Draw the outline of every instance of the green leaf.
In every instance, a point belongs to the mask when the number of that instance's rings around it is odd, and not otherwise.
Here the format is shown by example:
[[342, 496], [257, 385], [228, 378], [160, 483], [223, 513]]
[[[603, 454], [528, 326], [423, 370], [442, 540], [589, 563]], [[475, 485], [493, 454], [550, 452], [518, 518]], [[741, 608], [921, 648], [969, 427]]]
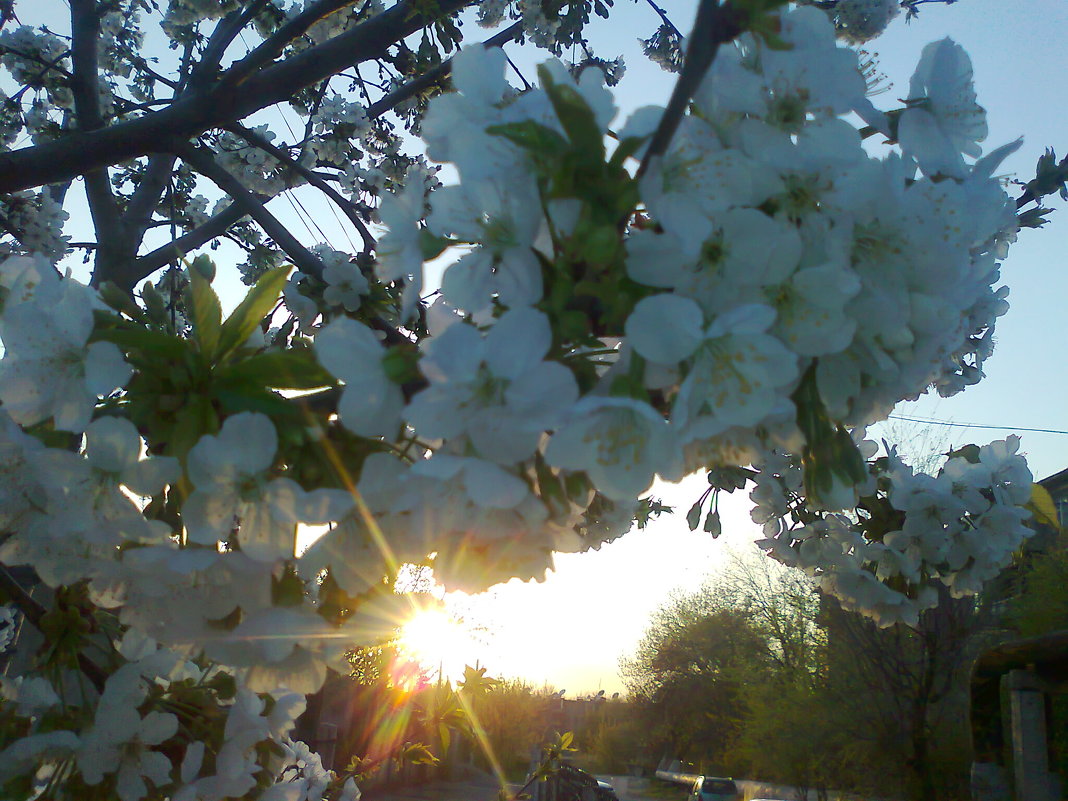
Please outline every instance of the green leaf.
[[217, 389], [214, 393], [226, 415], [245, 411], [256, 412], [275, 418], [276, 423], [285, 418], [299, 419], [299, 409], [291, 402], [271, 391], [254, 391], [244, 392], [226, 389]]
[[383, 370], [389, 379], [396, 384], [403, 384], [421, 379], [421, 375], [418, 368], [419, 352], [412, 348], [405, 346], [391, 347], [382, 358], [381, 362]]
[[584, 259], [589, 262], [600, 265], [610, 263], [621, 250], [620, 233], [614, 227], [603, 225], [589, 230], [581, 240], [581, 252]]
[[545, 503], [555, 510], [560, 511], [566, 511], [568, 504], [560, 479], [554, 475], [548, 465], [539, 453], [535, 453], [535, 472], [540, 496]]
[[950, 458], [963, 458], [971, 464], [979, 464], [980, 460], [980, 449], [978, 445], [972, 444], [967, 444], [957, 449], [949, 451], [946, 455]]
[[287, 567], [280, 578], [271, 577], [271, 598], [273, 606], [290, 607], [298, 606], [303, 603], [304, 595], [304, 583], [292, 567]]
[[425, 228], [421, 228], [419, 232], [421, 253], [423, 261], [429, 261], [437, 257], [447, 248], [452, 244], [450, 238], [436, 236]]
[[234, 364], [217, 370], [215, 374], [217, 380], [224, 383], [241, 382], [278, 389], [311, 389], [332, 386], [336, 383], [332, 375], [319, 365], [309, 350], [272, 351], [253, 355]]
[[219, 339], [217, 356], [220, 360], [244, 343], [276, 303], [281, 293], [292, 266], [284, 265], [268, 271], [258, 280], [238, 306], [222, 325]]
[[169, 362], [184, 361], [189, 349], [187, 341], [177, 336], [139, 327], [124, 327], [120, 328], [96, 328], [89, 341], [104, 341], [114, 343], [125, 351], [138, 350], [149, 356], [154, 356]]
[[99, 292], [101, 299], [114, 310], [125, 314], [132, 319], [141, 320], [145, 318], [143, 310], [137, 305], [129, 294], [110, 281], [104, 281], [100, 287]]
[[628, 158], [635, 154], [644, 142], [648, 139], [650, 135], [636, 137], [628, 137], [620, 141], [615, 150], [609, 162], [609, 166], [614, 169], [620, 169], [626, 160]]
[[536, 154], [547, 156], [559, 156], [567, 152], [570, 148], [567, 141], [554, 129], [532, 120], [489, 126], [486, 130], [488, 134], [504, 137], [517, 146]]
[[167, 322], [169, 316], [167, 310], [166, 304], [162, 296], [155, 288], [150, 281], [146, 281], [143, 286], [141, 292], [142, 301], [145, 303], [146, 310], [148, 315], [153, 321], [161, 324]]
[[189, 397], [186, 403], [175, 415], [175, 422], [165, 447], [165, 453], [183, 458], [204, 434], [217, 434], [219, 427], [218, 417], [208, 399], [198, 394]]
[[209, 282], [199, 270], [191, 269], [188, 272], [190, 277], [189, 306], [194, 339], [199, 344], [201, 352], [209, 362], [213, 361], [219, 343], [222, 314], [220, 302]]
[[404, 744], [399, 751], [397, 755], [398, 760], [404, 763], [413, 764], [417, 765], [422, 764], [433, 765], [439, 762], [438, 758], [433, 754], [428, 746], [422, 743], [409, 743]]
[[553, 106], [559, 120], [572, 143], [581, 153], [583, 157], [595, 162], [604, 163], [604, 149], [603, 134], [590, 107], [578, 91], [572, 86], [554, 83], [550, 71], [543, 65], [539, 65], [538, 70], [539, 79]]
[[216, 267], [214, 261], [206, 254], [202, 254], [195, 257], [189, 267], [190, 273], [195, 272], [202, 277], [209, 283], [213, 281], [216, 275]]
[[448, 726], [443, 722], [438, 724], [438, 732], [443, 754], [447, 754], [451, 741], [451, 734]]

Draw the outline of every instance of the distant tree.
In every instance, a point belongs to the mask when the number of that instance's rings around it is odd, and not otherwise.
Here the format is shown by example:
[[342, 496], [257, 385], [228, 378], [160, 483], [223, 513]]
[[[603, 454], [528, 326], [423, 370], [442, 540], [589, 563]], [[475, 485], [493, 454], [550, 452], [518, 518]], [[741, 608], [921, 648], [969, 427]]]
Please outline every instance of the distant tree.
[[[941, 592], [938, 605], [921, 613], [918, 625], [912, 628], [899, 624], [881, 629], [869, 620], [843, 610], [831, 598], [825, 601], [823, 619], [828, 639], [828, 712], [850, 743], [852, 774], [846, 777], [857, 790], [892, 790], [916, 801], [967, 796], [969, 737], [967, 726], [968, 670], [982, 645], [989, 618], [974, 598], [952, 598], [948, 591]], [[889, 786], [898, 778], [899, 787]]]
[[745, 684], [747, 715], [736, 749], [736, 758], [747, 766], [755, 778], [794, 785], [802, 798], [812, 789], [824, 796], [828, 787], [835, 786], [840, 766], [838, 758], [844, 744], [839, 730], [826, 713], [829, 699], [826, 664], [827, 636], [820, 622], [820, 597], [812, 580], [799, 570], [788, 568], [755, 555], [735, 555], [716, 581], [752, 619], [765, 638], [773, 664], [765, 679]]
[[775, 661], [769, 643], [751, 614], [708, 585], [695, 594], [679, 596], [654, 614], [652, 621], [634, 656], [621, 662], [621, 670], [632, 698], [649, 726], [651, 744], [690, 761], [720, 765], [728, 758], [747, 713], [744, 688], [748, 682], [759, 681], [769, 674]]
[[502, 771], [508, 778], [520, 778], [528, 769], [533, 749], [543, 742], [547, 732], [552, 695], [549, 688], [537, 688], [520, 680], [502, 680], [470, 703], [470, 713], [477, 728], [482, 746], [475, 751], [476, 762], [485, 769]]
[[681, 596], [656, 613], [636, 655], [622, 666], [632, 693], [649, 725], [649, 741], [695, 763], [704, 759], [760, 779], [794, 785], [800, 793], [832, 789], [888, 794], [923, 800], [960, 797], [966, 790], [968, 751], [966, 715], [968, 669], [988, 630], [986, 614], [974, 598], [954, 599], [944, 590], [935, 607], [922, 612], [915, 627], [899, 624], [884, 628], [839, 606], [836, 601], [818, 593], [812, 581], [800, 571], [749, 558], [738, 558], [695, 594]]
[[1060, 629], [1068, 628], [1068, 552], [1060, 550], [1034, 557], [1019, 578], [1019, 592], [1009, 601], [1007, 621], [1014, 631], [1024, 637], [1036, 636]]

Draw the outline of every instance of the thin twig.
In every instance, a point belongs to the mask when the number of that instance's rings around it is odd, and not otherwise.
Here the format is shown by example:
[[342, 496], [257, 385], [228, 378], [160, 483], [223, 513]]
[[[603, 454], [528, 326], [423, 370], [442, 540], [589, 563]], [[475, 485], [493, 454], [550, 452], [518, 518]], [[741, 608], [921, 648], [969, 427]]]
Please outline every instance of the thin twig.
[[[438, 84], [451, 75], [453, 58], [450, 58], [434, 69], [423, 74], [395, 90], [387, 94], [368, 107], [366, 112], [369, 119], [373, 119], [391, 110], [400, 103]], [[517, 22], [482, 43], [484, 47], [499, 47], [517, 37], [522, 31], [521, 23]]]
[[251, 144], [263, 150], [302, 176], [312, 185], [328, 196], [341, 210], [357, 229], [363, 241], [365, 249], [369, 252], [374, 250], [376, 243], [353, 203], [344, 197], [314, 172], [298, 162], [284, 149], [275, 145], [256, 132], [236, 123], [226, 129], [243, 138]]
[[654, 10], [664, 23], [673, 33], [681, 39], [685, 38], [684, 37], [680, 30], [676, 27], [662, 7], [661, 7], [653, 0], [646, 0], [647, 4]]
[[285, 225], [266, 209], [265, 204], [235, 176], [218, 164], [212, 152], [206, 148], [186, 142], [176, 143], [170, 148], [195, 170], [211, 180], [237, 204], [246, 214], [254, 219], [302, 272], [320, 279], [323, 271], [323, 263], [317, 256], [301, 244]]
[[701, 0], [692, 32], [688, 42], [683, 66], [664, 113], [643, 157], [638, 172], [639, 177], [645, 173], [651, 160], [664, 154], [680, 124], [690, 102], [712, 64], [721, 44], [732, 40], [742, 32], [737, 15], [728, 3], [721, 5], [714, 0]]

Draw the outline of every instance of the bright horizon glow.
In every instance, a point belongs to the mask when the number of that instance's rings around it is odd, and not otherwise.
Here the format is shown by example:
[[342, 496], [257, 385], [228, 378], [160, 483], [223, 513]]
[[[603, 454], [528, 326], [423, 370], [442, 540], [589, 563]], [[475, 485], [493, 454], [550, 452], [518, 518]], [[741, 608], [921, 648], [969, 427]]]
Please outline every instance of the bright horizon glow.
[[454, 684], [463, 677], [465, 667], [479, 661], [476, 657], [483, 644], [479, 642], [476, 631], [462, 619], [449, 610], [447, 605], [442, 607], [428, 607], [415, 610], [411, 618], [400, 627], [398, 637], [399, 650], [419, 664], [432, 679], [448, 681]]

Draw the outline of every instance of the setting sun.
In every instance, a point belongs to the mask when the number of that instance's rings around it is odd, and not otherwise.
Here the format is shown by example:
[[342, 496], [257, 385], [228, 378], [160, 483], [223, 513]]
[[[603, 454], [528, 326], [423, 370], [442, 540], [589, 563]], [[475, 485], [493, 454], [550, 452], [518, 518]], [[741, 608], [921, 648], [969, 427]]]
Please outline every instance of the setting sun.
[[482, 644], [476, 639], [474, 630], [444, 608], [427, 608], [414, 611], [412, 618], [401, 627], [398, 640], [400, 648], [404, 653], [409, 655], [436, 679], [440, 677], [449, 681], [455, 681], [462, 677], [465, 665], [472, 664], [477, 661], [477, 654]]

